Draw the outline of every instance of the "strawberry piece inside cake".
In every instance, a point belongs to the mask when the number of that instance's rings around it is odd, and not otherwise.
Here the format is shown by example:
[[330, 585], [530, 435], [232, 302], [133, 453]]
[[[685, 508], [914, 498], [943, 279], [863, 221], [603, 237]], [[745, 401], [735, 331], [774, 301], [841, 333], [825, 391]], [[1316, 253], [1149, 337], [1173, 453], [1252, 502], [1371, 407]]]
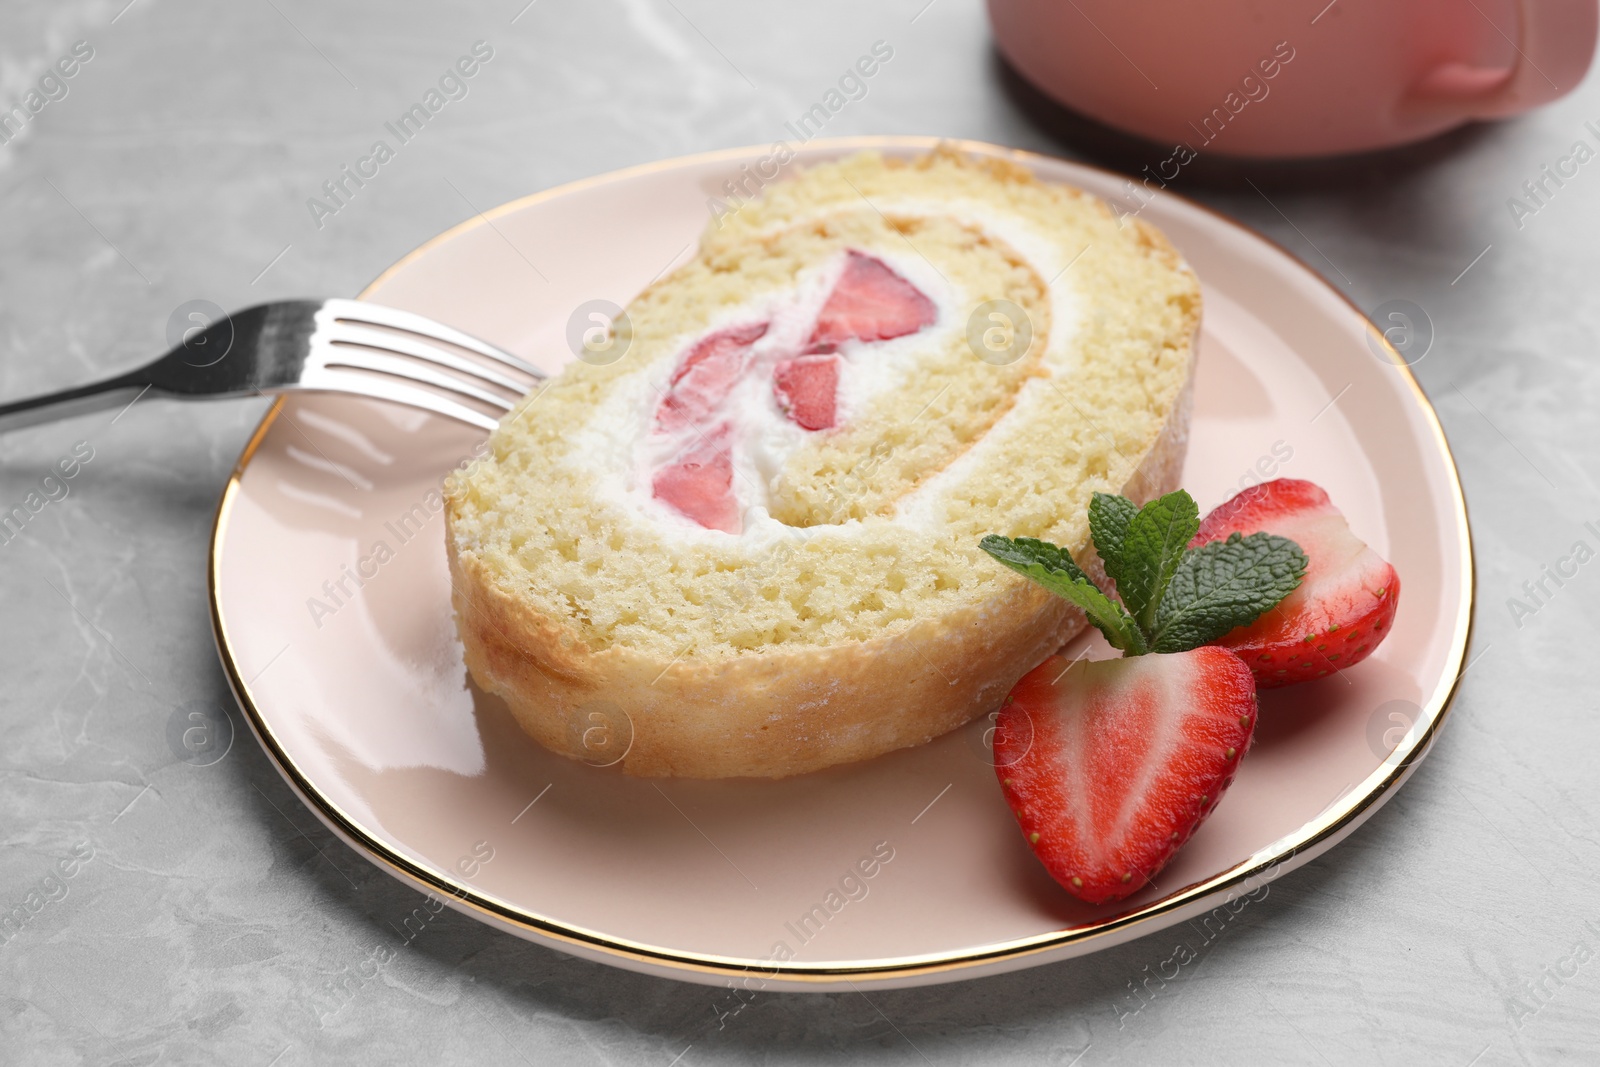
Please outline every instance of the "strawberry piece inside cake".
[[842, 273], [819, 315], [810, 339], [810, 345], [837, 344], [848, 340], [875, 341], [887, 340], [913, 333], [933, 324], [937, 317], [937, 308], [927, 296], [877, 258], [851, 249]]
[[655, 413], [657, 430], [670, 431], [697, 426], [714, 416], [744, 372], [750, 347], [767, 333], [768, 323], [761, 322], [717, 331], [704, 337], [692, 347], [671, 378], [668, 392]]
[[716, 428], [694, 447], [679, 461], [657, 471], [652, 482], [652, 495], [706, 528], [737, 534], [742, 527], [737, 499], [732, 489], [733, 469], [728, 449], [728, 427], [724, 425]]
[[840, 359], [836, 354], [805, 355], [779, 362], [774, 369], [774, 391], [781, 409], [792, 421], [806, 430], [815, 431], [834, 427], [837, 414], [837, 393]]

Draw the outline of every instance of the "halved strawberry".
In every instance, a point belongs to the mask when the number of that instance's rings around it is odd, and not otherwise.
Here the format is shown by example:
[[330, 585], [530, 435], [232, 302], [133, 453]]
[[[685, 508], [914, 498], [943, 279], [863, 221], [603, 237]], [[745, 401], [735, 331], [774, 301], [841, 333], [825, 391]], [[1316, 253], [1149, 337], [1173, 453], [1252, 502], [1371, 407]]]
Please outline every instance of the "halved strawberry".
[[749, 348], [767, 332], [768, 323], [760, 322], [716, 331], [700, 339], [684, 357], [670, 380], [668, 392], [656, 410], [656, 429], [669, 431], [690, 426], [701, 426], [714, 415], [743, 373]]
[[732, 489], [732, 464], [728, 452], [727, 429], [725, 425], [714, 429], [680, 460], [657, 471], [652, 482], [652, 495], [704, 527], [738, 534], [743, 527], [737, 501]]
[[1191, 546], [1223, 539], [1235, 531], [1245, 534], [1261, 531], [1293, 539], [1308, 556], [1308, 568], [1301, 586], [1251, 624], [1231, 631], [1215, 643], [1239, 653], [1263, 687], [1278, 687], [1317, 678], [1362, 661], [1390, 633], [1401, 586], [1394, 568], [1351, 532], [1345, 519], [1321, 488], [1305, 480], [1277, 479], [1242, 491], [1206, 515]]
[[850, 249], [845, 267], [819, 315], [808, 345], [833, 344], [853, 339], [868, 341], [886, 340], [916, 332], [936, 321], [937, 310], [932, 301], [913, 285], [878, 259]]
[[1226, 649], [1202, 647], [1185, 652], [1073, 663], [1059, 656], [1048, 659], [1021, 680], [997, 716], [993, 757], [1004, 795], [1032, 849], [1053, 877], [1072, 894], [1093, 904], [1120, 899], [1142, 888], [1207, 817], [1229, 785], [1252, 738], [1257, 713], [1256, 688], [1246, 664]]
[[836, 419], [836, 402], [839, 373], [839, 356], [824, 355], [805, 355], [781, 361], [774, 367], [774, 391], [779, 405], [791, 420], [807, 430], [819, 430], [834, 427]]

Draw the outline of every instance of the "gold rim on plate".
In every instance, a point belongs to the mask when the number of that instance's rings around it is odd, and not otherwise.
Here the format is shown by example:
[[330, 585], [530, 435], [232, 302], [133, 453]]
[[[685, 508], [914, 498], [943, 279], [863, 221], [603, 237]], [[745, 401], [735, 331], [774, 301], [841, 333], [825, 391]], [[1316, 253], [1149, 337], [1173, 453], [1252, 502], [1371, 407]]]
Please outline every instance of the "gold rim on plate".
[[[1360, 786], [1349, 791], [1343, 810], [1333, 806], [1293, 835], [1227, 870], [1165, 898], [1089, 926], [1068, 928], [969, 950], [874, 960], [855, 965], [780, 963], [669, 949], [631, 941], [537, 915], [481, 892], [399, 854], [320, 792], [288, 755], [259, 710], [240, 671], [222, 616], [218, 582], [221, 548], [242, 476], [284, 404], [282, 397], [269, 408], [239, 458], [219, 501], [211, 537], [208, 572], [211, 620], [219, 656], [233, 692], [258, 740], [300, 800], [342, 839], [388, 873], [439, 895], [461, 911], [581, 955], [615, 957], [646, 966], [700, 977], [730, 978], [759, 975], [766, 981], [832, 986], [843, 980], [891, 981], [938, 975], [1032, 956], [1126, 932], [1130, 937], [1159, 918], [1248, 883], [1270, 881], [1285, 862], [1299, 855], [1306, 861], [1335, 844], [1410, 775], [1443, 725], [1458, 687], [1471, 633], [1475, 586], [1475, 563], [1464, 495], [1454, 457], [1433, 406], [1402, 357], [1376, 328], [1368, 336], [1380, 341], [1426, 419], [1449, 476], [1455, 532], [1463, 551], [1459, 587], [1461, 599], [1445, 670], [1421, 711], [1428, 724], [1402, 753], [1398, 748]], [[382, 272], [358, 295], [362, 300], [401, 269], [440, 244], [503, 215], [574, 192], [690, 164], [743, 160], [767, 150], [761, 146], [700, 153], [626, 168], [574, 181], [511, 201], [466, 220], [423, 243]], [[943, 142], [977, 155], [1010, 159], [1026, 165], [1063, 162], [1120, 178], [1103, 168], [977, 141], [917, 136], [825, 138], [806, 143], [825, 152], [890, 148], [928, 151]], [[1272, 246], [1315, 278], [1365, 320], [1366, 314], [1281, 245], [1206, 206], [1168, 192], [1164, 194]]]

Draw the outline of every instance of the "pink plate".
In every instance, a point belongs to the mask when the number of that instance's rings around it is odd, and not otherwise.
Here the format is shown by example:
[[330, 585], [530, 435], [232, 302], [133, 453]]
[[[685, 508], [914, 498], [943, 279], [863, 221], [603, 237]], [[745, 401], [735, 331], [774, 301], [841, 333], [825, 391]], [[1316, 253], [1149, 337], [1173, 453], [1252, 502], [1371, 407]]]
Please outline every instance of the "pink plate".
[[[821, 990], [934, 983], [1031, 966], [1097, 950], [1227, 906], [1339, 842], [1411, 773], [1442, 724], [1468, 641], [1472, 593], [1470, 537], [1455, 467], [1431, 407], [1406, 368], [1350, 303], [1286, 253], [1221, 216], [1164, 193], [1141, 213], [1168, 234], [1204, 280], [1206, 306], [1186, 485], [1205, 510], [1256, 477], [1295, 476], [1324, 485], [1360, 534], [1397, 566], [1405, 585], [1395, 631], [1373, 658], [1348, 674], [1265, 696], [1257, 743], [1217, 812], [1149, 889], [1116, 906], [1078, 904], [1050, 881], [1018, 834], [988, 764], [982, 721], [929, 745], [858, 765], [783, 781], [640, 781], [552, 756], [524, 737], [501, 705], [469, 684], [451, 618], [437, 487], [445, 473], [474, 450], [478, 432], [415, 412], [339, 397], [293, 398], [276, 405], [246, 450], [220, 504], [210, 557], [214, 623], [222, 660], [250, 724], [286, 779], [328, 827], [382, 868], [486, 922], [570, 953], [660, 975], [717, 984], [744, 975], [753, 987]], [[626, 301], [691, 250], [725, 181], [769, 152], [742, 148], [634, 168], [530, 196], [459, 226], [407, 256], [362, 296], [434, 317], [554, 368], [568, 357], [568, 316], [589, 300]], [[965, 150], [1016, 159], [1043, 177], [1116, 197], [1122, 178], [1060, 161], [971, 142]], [[812, 143], [798, 153], [801, 165], [868, 148], [905, 156], [932, 148], [931, 138], [876, 138]]]

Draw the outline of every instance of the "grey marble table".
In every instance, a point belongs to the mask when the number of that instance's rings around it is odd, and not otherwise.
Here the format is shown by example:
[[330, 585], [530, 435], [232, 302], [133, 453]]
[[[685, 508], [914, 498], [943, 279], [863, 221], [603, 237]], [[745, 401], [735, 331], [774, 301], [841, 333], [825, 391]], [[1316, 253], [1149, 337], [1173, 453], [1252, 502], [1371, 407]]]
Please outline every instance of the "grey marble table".
[[[1600, 825], [1594, 668], [1600, 637], [1600, 563], [1530, 604], [1523, 587], [1600, 524], [1600, 163], [1589, 164], [1530, 212], [1507, 203], [1577, 141], [1599, 142], [1600, 88], [1593, 76], [1573, 96], [1536, 114], [1386, 159], [1247, 185], [1201, 176], [1179, 189], [1278, 239], [1364, 308], [1407, 299], [1426, 311], [1433, 345], [1417, 368], [1457, 451], [1475, 524], [1480, 599], [1473, 659], [1447, 732], [1408, 787], [1342, 846], [1281, 880], [1152, 1001], [1133, 1000], [1129, 987], [1169, 951], [1159, 937], [1051, 967], [945, 987], [864, 995], [760, 995], [734, 1017], [718, 1019], [714, 989], [636, 976], [529, 945], [447, 911], [331, 1019], [318, 1006], [328, 984], [355, 972], [421, 898], [339, 844], [295, 799], [247, 734], [209, 766], [180, 761], [168, 728], [185, 707], [229, 700], [209, 633], [204, 561], [214, 504], [263, 404], [243, 402], [177, 409], [157, 403], [0, 437], [0, 511], [41, 493], [42, 507], [0, 550], [0, 912], [23, 906], [26, 921], [0, 936], [0, 1063], [795, 1063], [835, 1059], [903, 1063], [1600, 1063]], [[400, 254], [483, 207], [592, 173], [698, 150], [771, 141], [876, 40], [895, 54], [827, 133], [939, 133], [1082, 157], [1084, 142], [1007, 84], [976, 0], [826, 1], [782, 7], [701, 0], [395, 0], [334, 4], [297, 0], [10, 0], [0, 11], [0, 107], [22, 100], [63, 59], [74, 74], [45, 82], [44, 105], [0, 149], [0, 397], [23, 395], [130, 364], [163, 347], [173, 310], [196, 298], [231, 307], [278, 296], [353, 294]], [[467, 91], [334, 213], [314, 218], [306, 203], [479, 39], [494, 50]]]

